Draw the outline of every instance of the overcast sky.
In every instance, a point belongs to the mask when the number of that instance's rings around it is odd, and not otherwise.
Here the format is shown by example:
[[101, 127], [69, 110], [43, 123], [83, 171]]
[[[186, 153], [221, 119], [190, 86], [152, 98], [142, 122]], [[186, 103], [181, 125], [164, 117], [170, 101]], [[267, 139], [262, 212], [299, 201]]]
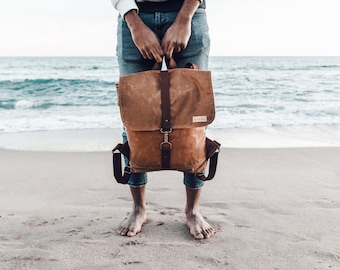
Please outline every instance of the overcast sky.
[[[340, 36], [339, 32], [340, 22], [340, 0], [206, 0], [211, 39], [211, 55], [244, 56], [313, 56], [317, 55], [340, 56]], [[117, 13], [112, 6], [110, 0], [0, 0], [0, 56], [110, 56], [115, 55]]]

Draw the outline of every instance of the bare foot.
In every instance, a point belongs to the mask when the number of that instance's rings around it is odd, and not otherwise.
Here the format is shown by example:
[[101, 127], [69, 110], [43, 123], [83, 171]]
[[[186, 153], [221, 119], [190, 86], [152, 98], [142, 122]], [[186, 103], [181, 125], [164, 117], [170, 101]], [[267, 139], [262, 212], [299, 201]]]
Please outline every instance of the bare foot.
[[201, 240], [205, 238], [210, 238], [215, 232], [214, 228], [208, 223], [204, 220], [203, 216], [198, 212], [189, 211], [186, 213], [187, 219], [187, 225], [189, 228], [190, 232], [197, 240]]
[[130, 214], [130, 216], [122, 221], [117, 230], [118, 233], [123, 236], [127, 236], [131, 237], [136, 235], [136, 234], [140, 232], [143, 225], [146, 221], [146, 215], [145, 210], [141, 210], [141, 211], [136, 210]]

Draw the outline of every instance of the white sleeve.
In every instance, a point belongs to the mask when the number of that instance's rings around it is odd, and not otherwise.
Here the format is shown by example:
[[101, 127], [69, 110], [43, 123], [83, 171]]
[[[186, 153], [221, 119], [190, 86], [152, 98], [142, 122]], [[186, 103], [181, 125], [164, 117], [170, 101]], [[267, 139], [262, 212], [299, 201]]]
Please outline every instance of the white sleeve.
[[137, 10], [138, 13], [138, 8], [134, 0], [111, 0], [112, 3], [115, 9], [119, 11], [120, 15], [124, 18], [124, 15], [129, 11], [133, 9]]

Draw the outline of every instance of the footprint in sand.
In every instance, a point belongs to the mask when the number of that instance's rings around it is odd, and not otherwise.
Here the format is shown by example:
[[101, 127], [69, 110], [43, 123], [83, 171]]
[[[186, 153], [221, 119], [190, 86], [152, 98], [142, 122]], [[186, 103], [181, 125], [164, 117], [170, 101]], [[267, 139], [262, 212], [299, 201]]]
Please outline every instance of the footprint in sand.
[[312, 204], [318, 207], [328, 209], [335, 209], [340, 208], [340, 203], [339, 201], [324, 199], [326, 200], [316, 200], [312, 202]]
[[143, 245], [143, 241], [133, 240], [128, 240], [130, 241], [126, 241], [120, 244], [119, 246], [123, 247], [126, 246], [130, 246]]
[[37, 217], [27, 221], [23, 222], [23, 224], [29, 227], [38, 227], [52, 225], [60, 224], [60, 223], [64, 222], [64, 217], [59, 218], [55, 218], [51, 220], [43, 219]]
[[117, 199], [127, 201], [131, 201], [132, 200], [131, 197], [123, 196], [121, 197], [116, 197]]

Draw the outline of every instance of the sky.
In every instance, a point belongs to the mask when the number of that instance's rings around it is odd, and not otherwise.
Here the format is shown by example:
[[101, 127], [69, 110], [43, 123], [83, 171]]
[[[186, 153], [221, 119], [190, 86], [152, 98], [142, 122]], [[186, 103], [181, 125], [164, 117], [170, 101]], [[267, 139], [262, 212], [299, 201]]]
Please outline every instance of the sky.
[[[340, 20], [339, 12], [340, 8], [340, 0], [207, 0], [207, 13], [210, 30], [211, 42], [211, 55], [216, 56], [340, 56], [340, 36], [339, 32]], [[0, 0], [0, 56], [115, 56], [116, 36], [116, 22], [118, 13], [113, 7], [110, 0]]]

